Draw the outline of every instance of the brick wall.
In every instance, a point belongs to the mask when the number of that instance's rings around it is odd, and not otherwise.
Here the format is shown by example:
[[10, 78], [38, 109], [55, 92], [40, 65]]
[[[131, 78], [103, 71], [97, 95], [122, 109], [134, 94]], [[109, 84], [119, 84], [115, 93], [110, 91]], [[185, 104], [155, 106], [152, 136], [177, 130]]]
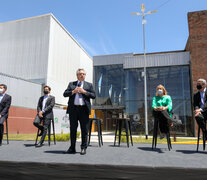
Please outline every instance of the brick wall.
[[203, 11], [191, 12], [188, 13], [189, 35], [189, 38], [185, 49], [191, 52], [191, 64], [192, 74], [193, 90], [196, 91], [196, 83], [197, 79], [202, 78], [203, 78], [207, 80], [207, 10]]

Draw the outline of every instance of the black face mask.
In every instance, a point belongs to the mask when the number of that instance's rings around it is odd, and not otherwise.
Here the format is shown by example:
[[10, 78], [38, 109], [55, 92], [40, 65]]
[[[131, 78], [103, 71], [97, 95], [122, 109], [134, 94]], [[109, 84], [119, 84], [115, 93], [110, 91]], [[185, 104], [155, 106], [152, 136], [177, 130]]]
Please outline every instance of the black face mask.
[[198, 91], [199, 90], [203, 88], [202, 87], [199, 83], [197, 86]]
[[46, 90], [44, 90], [44, 94], [48, 94], [49, 92]]

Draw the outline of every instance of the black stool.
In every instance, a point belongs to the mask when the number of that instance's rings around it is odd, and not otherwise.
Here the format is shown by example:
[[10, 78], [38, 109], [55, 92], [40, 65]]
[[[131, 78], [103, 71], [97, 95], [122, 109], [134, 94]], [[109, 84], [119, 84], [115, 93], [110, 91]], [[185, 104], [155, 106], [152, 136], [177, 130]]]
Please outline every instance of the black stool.
[[5, 120], [6, 132], [3, 133], [6, 134], [7, 138], [7, 144], [9, 144], [8, 135], [8, 123], [7, 119]]
[[101, 144], [103, 146], [102, 132], [101, 123], [101, 119], [97, 118], [90, 118], [89, 121], [89, 130], [88, 134], [89, 132], [88, 137], [89, 135], [88, 146], [90, 143], [91, 133], [92, 125], [93, 120], [97, 126], [98, 136], [99, 147], [101, 147]]
[[[154, 119], [154, 125], [153, 134], [152, 149], [155, 148], [156, 148], [157, 143], [157, 139], [158, 125], [159, 123], [157, 119]], [[166, 132], [167, 143], [169, 151], [171, 150], [169, 149], [173, 149], [172, 148], [170, 137], [170, 132], [168, 132], [167, 134]]]
[[[124, 120], [125, 128], [126, 135], [127, 141], [127, 145], [129, 148], [129, 134], [130, 132], [131, 143], [133, 147], [132, 135], [131, 130], [131, 123], [129, 118], [119, 118], [117, 119], [116, 120], [116, 129], [115, 134], [114, 147], [116, 144], [116, 137], [119, 136], [119, 145], [120, 147], [121, 135], [122, 137], [121, 131], [122, 127], [122, 123]], [[119, 127], [119, 135], [117, 135], [117, 131]]]
[[[47, 133], [48, 137], [48, 143], [50, 147], [50, 138], [52, 134], [54, 139], [54, 143], [56, 146], [55, 133], [54, 120], [55, 119], [52, 119], [48, 127], [48, 135]], [[40, 130], [38, 129], [36, 138], [35, 145], [37, 145], [38, 135]], [[51, 125], [52, 123], [53, 132], [51, 135]]]
[[[202, 126], [198, 125], [198, 131], [197, 144], [197, 151], [198, 153], [199, 145], [200, 133], [201, 127]], [[206, 139], [205, 134], [203, 131], [203, 150], [205, 150], [205, 143]], [[205, 128], [206, 126], [206, 121], [205, 123]]]

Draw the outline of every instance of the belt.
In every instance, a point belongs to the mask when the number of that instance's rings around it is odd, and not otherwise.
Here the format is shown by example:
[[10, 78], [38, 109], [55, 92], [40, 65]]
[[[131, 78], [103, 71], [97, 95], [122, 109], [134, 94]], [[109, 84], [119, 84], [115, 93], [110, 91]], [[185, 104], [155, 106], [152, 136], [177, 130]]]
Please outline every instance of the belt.
[[76, 107], [85, 107], [87, 105], [73, 105]]

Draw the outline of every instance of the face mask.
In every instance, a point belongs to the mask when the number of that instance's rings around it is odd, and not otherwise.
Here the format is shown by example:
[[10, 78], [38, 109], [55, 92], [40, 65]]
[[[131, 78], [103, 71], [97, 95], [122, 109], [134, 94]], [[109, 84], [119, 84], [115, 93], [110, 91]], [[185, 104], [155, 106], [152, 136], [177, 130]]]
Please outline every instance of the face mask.
[[203, 88], [202, 87], [199, 83], [197, 86], [198, 91], [199, 90]]
[[0, 93], [3, 93], [4, 90], [2, 89], [0, 89]]
[[163, 90], [162, 89], [158, 89], [157, 93], [159, 94], [157, 95], [162, 95], [163, 94]]
[[48, 94], [49, 92], [46, 90], [44, 90], [44, 94]]

